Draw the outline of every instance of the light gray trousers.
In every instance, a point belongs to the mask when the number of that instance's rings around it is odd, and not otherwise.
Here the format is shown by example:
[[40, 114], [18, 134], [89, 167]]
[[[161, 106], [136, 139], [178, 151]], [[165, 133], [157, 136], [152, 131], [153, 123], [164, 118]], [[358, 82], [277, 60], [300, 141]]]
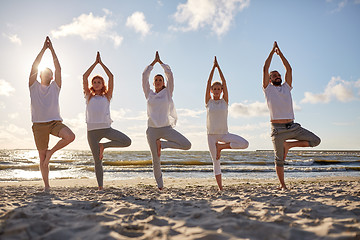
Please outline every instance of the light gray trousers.
[[187, 150], [191, 148], [191, 144], [190, 141], [177, 131], [170, 126], [158, 128], [148, 127], [146, 132], [148, 143], [149, 144], [152, 157], [153, 167], [154, 176], [157, 183], [158, 188], [163, 188], [163, 182], [161, 168], [160, 158], [158, 157], [157, 150], [156, 140], [161, 139], [165, 139], [161, 141], [161, 149], [171, 148], [176, 149], [180, 149]]
[[287, 124], [272, 123], [271, 126], [272, 133], [271, 134], [273, 145], [274, 146], [275, 162], [276, 166], [283, 167], [285, 162], [284, 155], [284, 142], [291, 139], [301, 141], [308, 141], [310, 147], [314, 147], [320, 144], [321, 139], [313, 133], [306, 129], [301, 127], [301, 124], [292, 122]]
[[87, 132], [87, 136], [89, 145], [94, 159], [95, 167], [95, 171], [98, 184], [99, 188], [103, 186], [103, 171], [102, 160], [99, 159], [100, 149], [99, 144], [102, 138], [106, 138], [111, 140], [103, 144], [104, 148], [115, 147], [127, 147], [131, 145], [131, 139], [127, 136], [121, 132], [110, 127], [110, 128], [92, 130]]

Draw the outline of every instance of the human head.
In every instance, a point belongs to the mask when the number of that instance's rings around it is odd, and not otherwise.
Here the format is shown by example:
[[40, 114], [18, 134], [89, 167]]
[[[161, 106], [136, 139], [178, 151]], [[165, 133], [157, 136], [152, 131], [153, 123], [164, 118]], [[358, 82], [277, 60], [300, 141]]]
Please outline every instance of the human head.
[[165, 84], [164, 77], [160, 74], [158, 74], [154, 76], [154, 79], [153, 84], [155, 88], [155, 91], [158, 92], [165, 88]]
[[97, 93], [101, 95], [103, 95], [107, 93], [107, 88], [104, 80], [102, 76], [98, 75], [97, 75], [93, 77], [91, 81], [92, 87], [91, 85], [90, 92], [93, 94], [91, 95], [95, 95]]
[[270, 72], [270, 81], [273, 85], [278, 86], [280, 86], [282, 82], [281, 74], [278, 71], [274, 70]]
[[41, 82], [47, 85], [49, 85], [51, 81], [53, 78], [53, 73], [51, 69], [50, 68], [46, 68], [44, 69], [40, 72], [40, 76]]
[[214, 82], [211, 86], [211, 93], [212, 93], [214, 98], [220, 98], [221, 92], [222, 94], [223, 88], [222, 83], [218, 82]]

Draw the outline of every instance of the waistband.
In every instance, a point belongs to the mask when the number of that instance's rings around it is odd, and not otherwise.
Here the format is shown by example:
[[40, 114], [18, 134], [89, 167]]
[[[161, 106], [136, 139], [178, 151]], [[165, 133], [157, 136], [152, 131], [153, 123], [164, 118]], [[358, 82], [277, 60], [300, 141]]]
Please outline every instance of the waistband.
[[45, 125], [54, 123], [59, 122], [63, 122], [60, 120], [51, 120], [53, 121], [43, 122], [33, 122], [33, 125]]
[[167, 125], [169, 126], [159, 127], [152, 127], [148, 126], [148, 129], [161, 129], [172, 128], [171, 125]]
[[292, 122], [284, 123], [272, 123], [270, 124], [274, 127], [284, 127], [289, 128], [293, 123], [294, 125], [294, 121], [290, 121]]

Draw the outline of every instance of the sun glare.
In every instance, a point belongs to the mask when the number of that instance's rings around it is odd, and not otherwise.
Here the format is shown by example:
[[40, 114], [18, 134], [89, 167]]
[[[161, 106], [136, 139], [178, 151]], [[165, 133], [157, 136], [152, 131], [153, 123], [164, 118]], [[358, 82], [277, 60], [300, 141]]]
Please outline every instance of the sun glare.
[[46, 52], [45, 52], [40, 63], [38, 67], [38, 73], [41, 74], [39, 73], [45, 69], [46, 68], [50, 68], [54, 73], [54, 66], [52, 57], [50, 53]]

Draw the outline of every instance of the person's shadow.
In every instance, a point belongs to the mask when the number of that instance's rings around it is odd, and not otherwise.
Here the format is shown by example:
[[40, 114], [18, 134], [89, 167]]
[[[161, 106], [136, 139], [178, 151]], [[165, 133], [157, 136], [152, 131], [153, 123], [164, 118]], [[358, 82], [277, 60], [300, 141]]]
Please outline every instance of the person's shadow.
[[[71, 187], [54, 188], [50, 194], [37, 193], [33, 187], [3, 188], [0, 194], [1, 203], [0, 228], [0, 239], [159, 239], [235, 239], [240, 238], [257, 239], [328, 239], [319, 233], [324, 226], [329, 233], [341, 235], [348, 232], [348, 239], [353, 239], [360, 236], [360, 209], [349, 210], [345, 203], [359, 205], [360, 197], [336, 190], [337, 194], [330, 188], [320, 186], [316, 191], [310, 192], [300, 187], [292, 191], [279, 193], [272, 188], [259, 184], [244, 184], [240, 185], [227, 187], [225, 192], [219, 193], [214, 186], [196, 186], [180, 188], [167, 188], [160, 192], [152, 185], [138, 185], [134, 187], [109, 188], [99, 193], [91, 188]], [[337, 205], [329, 201], [342, 201], [345, 205]], [[6, 198], [12, 200], [7, 203]], [[318, 199], [328, 199], [324, 201]]]

